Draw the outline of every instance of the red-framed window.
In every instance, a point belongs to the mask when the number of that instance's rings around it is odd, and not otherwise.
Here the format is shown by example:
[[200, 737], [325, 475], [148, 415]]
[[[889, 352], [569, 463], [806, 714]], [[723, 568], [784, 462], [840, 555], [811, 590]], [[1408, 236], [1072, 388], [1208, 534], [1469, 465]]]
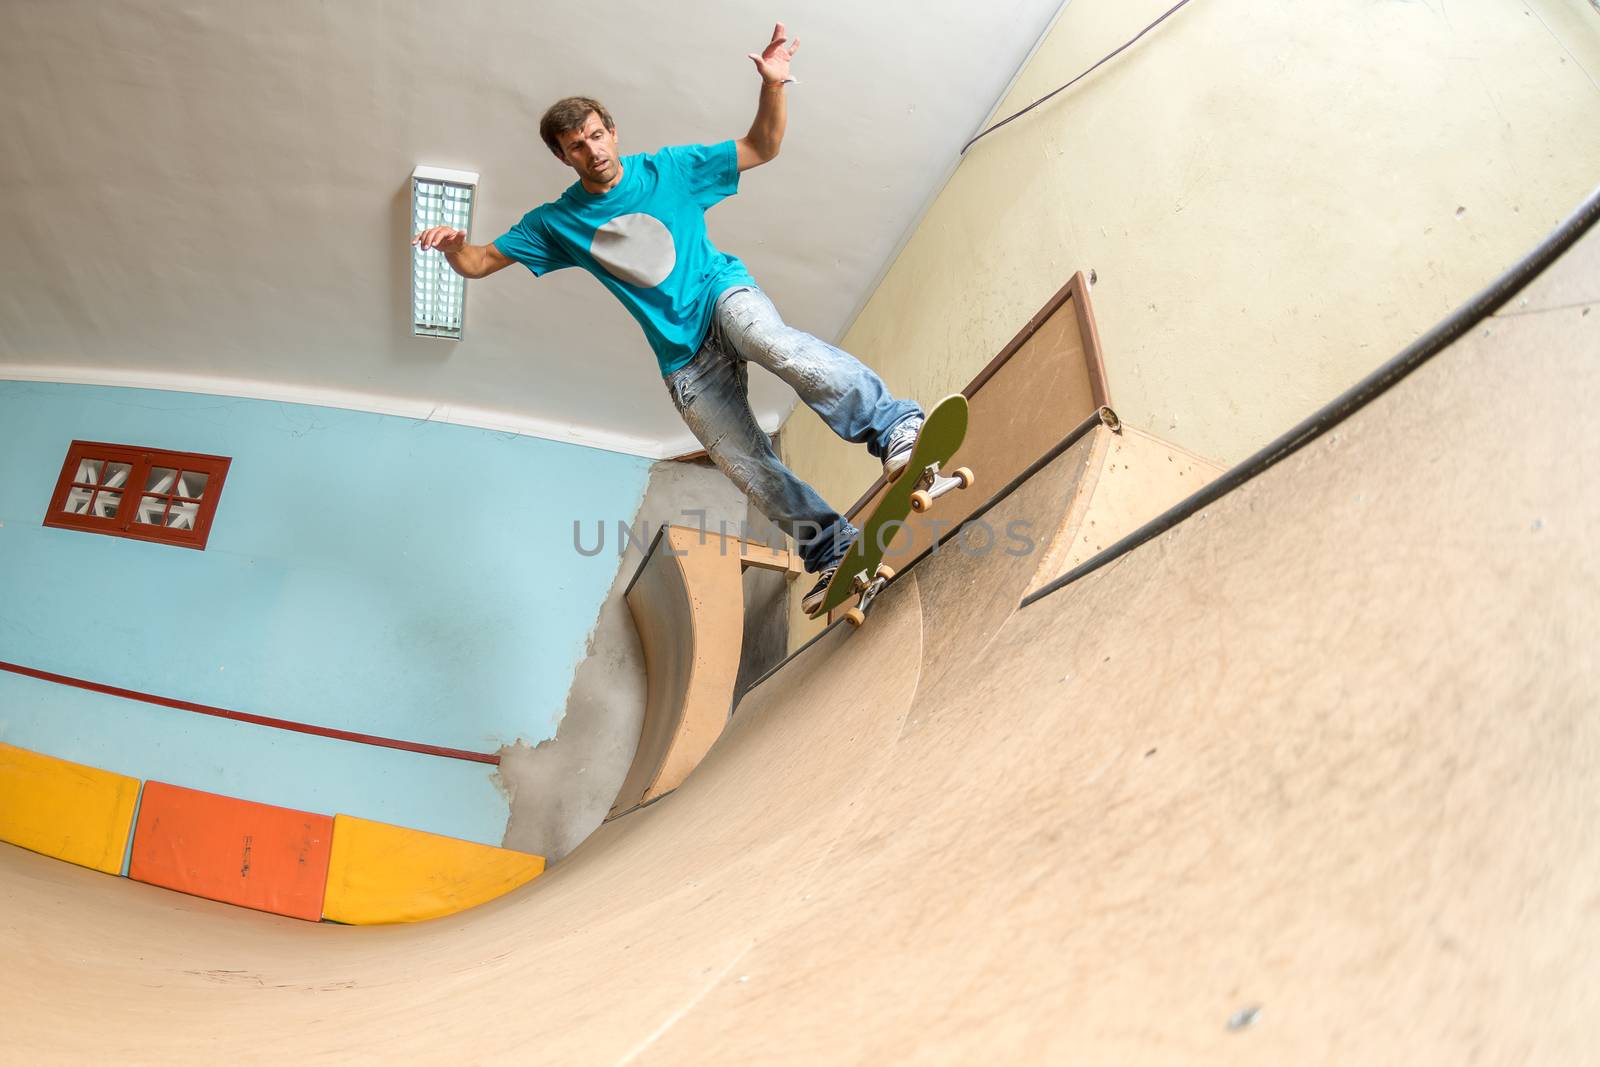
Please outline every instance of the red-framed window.
[[44, 525], [204, 549], [231, 459], [226, 457], [177, 452], [95, 442], [72, 442], [44, 520]]

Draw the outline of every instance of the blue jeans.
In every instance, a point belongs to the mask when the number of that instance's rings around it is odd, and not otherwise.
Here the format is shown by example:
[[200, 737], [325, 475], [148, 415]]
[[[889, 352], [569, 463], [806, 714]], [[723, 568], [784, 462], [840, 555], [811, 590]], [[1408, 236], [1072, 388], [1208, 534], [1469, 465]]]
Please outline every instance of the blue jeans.
[[721, 293], [708, 334], [691, 362], [665, 378], [676, 409], [717, 466], [744, 492], [755, 507], [793, 538], [807, 571], [817, 573], [841, 559], [856, 535], [855, 528], [779, 460], [766, 433], [760, 429], [748, 403], [748, 362], [755, 362], [784, 380], [842, 439], [866, 445], [873, 456], [880, 458], [891, 431], [903, 420], [923, 413], [915, 402], [894, 399], [878, 375], [844, 351], [783, 323], [772, 303], [759, 289], [742, 286]]

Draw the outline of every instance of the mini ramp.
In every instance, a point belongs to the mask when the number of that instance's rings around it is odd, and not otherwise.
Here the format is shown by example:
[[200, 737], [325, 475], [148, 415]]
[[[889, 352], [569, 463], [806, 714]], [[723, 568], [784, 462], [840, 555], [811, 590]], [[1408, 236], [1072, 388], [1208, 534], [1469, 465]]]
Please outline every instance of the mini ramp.
[[[891, 583], [863, 631], [833, 626], [754, 688], [697, 772], [663, 801], [611, 822], [534, 885], [470, 912], [419, 926], [361, 929], [311, 925], [225, 908], [0, 847], [0, 983], [8, 1055], [24, 1061], [106, 1058], [140, 1062], [416, 1061], [597, 1063], [1030, 1062], [1152, 1063], [1579, 1062], [1599, 1039], [1595, 821], [1600, 812], [1600, 679], [1593, 636], [1600, 621], [1600, 422], [1600, 234], [1567, 247], [1600, 207], [1591, 199], [1580, 218], [1491, 292], [1428, 341], [1443, 352], [1364, 382], [1333, 425], [1303, 428], [1140, 537], [1052, 582], [1037, 557], [937, 553]], [[1048, 527], [1069, 510], [1080, 444], [1064, 450], [991, 508]]]

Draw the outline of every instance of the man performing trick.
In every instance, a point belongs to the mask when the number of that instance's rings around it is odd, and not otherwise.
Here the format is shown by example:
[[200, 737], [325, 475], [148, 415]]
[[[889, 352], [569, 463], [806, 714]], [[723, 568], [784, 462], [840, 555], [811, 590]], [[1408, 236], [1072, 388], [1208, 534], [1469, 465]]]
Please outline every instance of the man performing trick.
[[620, 300], [641, 326], [654, 351], [674, 405], [710, 457], [760, 511], [793, 538], [807, 570], [820, 577], [801, 605], [813, 614], [857, 530], [779, 460], [748, 405], [748, 361], [753, 361], [778, 376], [843, 439], [866, 445], [892, 479], [905, 467], [924, 415], [916, 403], [894, 399], [878, 375], [847, 353], [784, 323], [741, 261], [716, 249], [708, 239], [703, 213], [737, 191], [740, 173], [774, 159], [786, 128], [786, 83], [799, 40], [790, 43], [780, 22], [763, 52], [749, 54], [762, 78], [758, 111], [745, 137], [712, 145], [668, 147], [653, 153], [619, 156], [616, 123], [601, 103], [583, 96], [561, 99], [542, 116], [539, 134], [554, 155], [577, 173], [578, 179], [558, 199], [535, 208], [490, 245], [467, 245], [465, 232], [439, 225], [414, 236], [413, 244], [442, 252], [458, 275], [478, 279], [520, 261], [537, 276], [573, 265], [587, 270]]

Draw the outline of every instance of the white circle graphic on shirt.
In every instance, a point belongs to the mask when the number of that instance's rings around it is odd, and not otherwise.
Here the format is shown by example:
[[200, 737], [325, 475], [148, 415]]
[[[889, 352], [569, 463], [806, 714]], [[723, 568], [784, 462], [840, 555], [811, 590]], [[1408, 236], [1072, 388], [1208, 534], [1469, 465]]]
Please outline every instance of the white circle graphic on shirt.
[[590, 253], [609, 273], [620, 280], [641, 288], [655, 288], [670, 275], [676, 263], [675, 246], [670, 232], [662, 222], [648, 214], [636, 213], [616, 217], [597, 229], [591, 244]]

